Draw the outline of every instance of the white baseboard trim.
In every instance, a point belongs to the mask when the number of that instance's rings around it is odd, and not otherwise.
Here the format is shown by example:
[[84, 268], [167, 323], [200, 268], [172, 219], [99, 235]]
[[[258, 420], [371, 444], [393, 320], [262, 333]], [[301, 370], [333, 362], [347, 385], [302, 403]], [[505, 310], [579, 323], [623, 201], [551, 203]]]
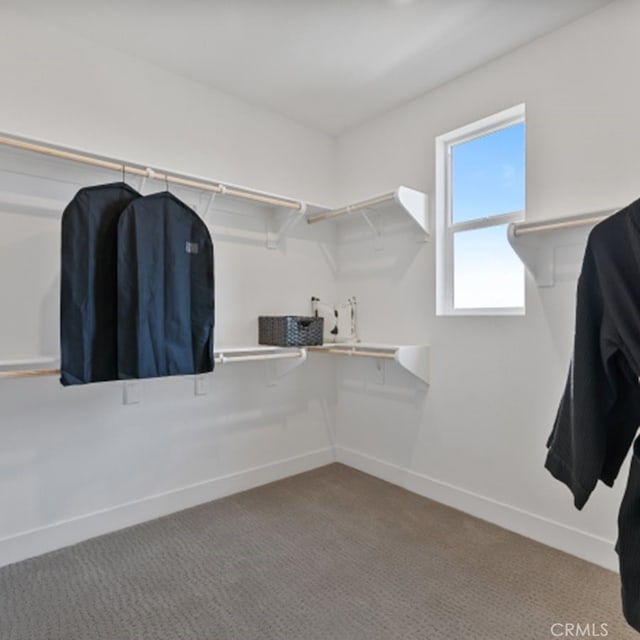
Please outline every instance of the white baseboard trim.
[[355, 451], [350, 449], [336, 446], [336, 461], [384, 480], [418, 494], [495, 524], [514, 532], [611, 570], [618, 572], [618, 559], [614, 549], [615, 542], [576, 529], [486, 497]]
[[67, 546], [104, 534], [249, 489], [335, 462], [335, 454], [332, 446], [305, 454], [285, 459], [151, 496], [103, 510], [93, 512], [0, 539], [0, 567]]
[[292, 457], [166, 492], [30, 530], [0, 539], [0, 567], [114, 531], [310, 470], [336, 461], [402, 487], [419, 495], [429, 498], [614, 571], [619, 570], [613, 542], [474, 493], [353, 450], [341, 447], [329, 447], [298, 456]]

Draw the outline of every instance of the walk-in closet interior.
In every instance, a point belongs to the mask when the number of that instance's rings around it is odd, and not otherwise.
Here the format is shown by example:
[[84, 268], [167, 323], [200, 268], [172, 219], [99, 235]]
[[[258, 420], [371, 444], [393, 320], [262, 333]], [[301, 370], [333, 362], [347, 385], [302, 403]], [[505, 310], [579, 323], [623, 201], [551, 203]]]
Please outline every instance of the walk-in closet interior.
[[640, 170], [639, 0], [402, 0], [113, 2], [64, 0], [0, 0], [0, 640], [496, 640], [586, 637], [635, 638], [640, 630], [640, 462], [633, 446], [640, 420]]

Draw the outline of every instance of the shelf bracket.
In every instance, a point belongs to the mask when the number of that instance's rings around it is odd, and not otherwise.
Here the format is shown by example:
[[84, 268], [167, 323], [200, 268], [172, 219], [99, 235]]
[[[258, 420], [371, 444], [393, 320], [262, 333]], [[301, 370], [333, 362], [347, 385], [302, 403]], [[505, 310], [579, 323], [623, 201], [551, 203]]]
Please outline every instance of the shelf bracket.
[[318, 245], [323, 256], [333, 275], [336, 276], [338, 273], [338, 263], [334, 254], [329, 245], [326, 243], [319, 242]]
[[194, 376], [194, 395], [197, 396], [207, 395], [209, 392], [209, 380], [206, 374], [198, 374]]
[[540, 287], [551, 287], [555, 285], [556, 278], [555, 269], [555, 249], [551, 246], [546, 246], [538, 248], [538, 257], [537, 261], [538, 265], [537, 271], [534, 275], [536, 281]]
[[286, 209], [273, 211], [267, 218], [266, 246], [270, 249], [277, 249], [283, 238], [296, 226], [299, 221], [305, 217], [307, 207], [305, 203], [301, 203], [301, 208], [297, 210]]
[[373, 221], [367, 211], [364, 209], [360, 211], [362, 217], [373, 232], [374, 242], [374, 247], [375, 251], [381, 251], [384, 249], [383, 240], [382, 225], [379, 218], [376, 225]]
[[427, 194], [403, 186], [399, 186], [394, 193], [394, 198], [396, 202], [418, 226], [420, 230], [420, 242], [427, 242], [430, 236], [429, 227], [429, 200]]
[[551, 287], [555, 285], [555, 250], [552, 244], [540, 242], [539, 238], [531, 237], [533, 238], [524, 237], [522, 240], [515, 235], [516, 223], [511, 223], [508, 228], [507, 238], [514, 251], [518, 256], [539, 287]]
[[274, 359], [266, 362], [267, 374], [267, 382], [268, 386], [276, 386], [278, 380], [286, 375], [298, 367], [306, 361], [308, 350], [301, 348], [299, 357], [282, 359]]
[[429, 359], [429, 346], [399, 346], [396, 351], [395, 356], [395, 361], [425, 384], [429, 385], [430, 376]]
[[123, 384], [123, 405], [129, 405], [141, 403], [142, 397], [142, 384], [140, 380], [136, 379], [132, 379], [130, 380], [126, 380]]
[[611, 209], [558, 218], [548, 219], [535, 222], [513, 222], [509, 224], [507, 234], [509, 243], [539, 287], [551, 287], [568, 276], [573, 278], [580, 267], [588, 237], [592, 227], [620, 209]]
[[202, 217], [203, 221], [205, 221], [213, 206], [216, 198], [217, 193], [212, 191], [210, 194], [210, 196], [205, 209], [204, 210]]

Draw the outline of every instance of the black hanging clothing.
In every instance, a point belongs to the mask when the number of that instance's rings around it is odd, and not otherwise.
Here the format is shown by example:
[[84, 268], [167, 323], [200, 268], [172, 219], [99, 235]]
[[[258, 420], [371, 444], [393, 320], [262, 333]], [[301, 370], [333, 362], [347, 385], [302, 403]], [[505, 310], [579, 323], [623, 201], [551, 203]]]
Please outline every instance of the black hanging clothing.
[[195, 212], [168, 191], [137, 199], [130, 204], [120, 217], [118, 232], [118, 366], [120, 378], [141, 378], [202, 373], [213, 370], [214, 285], [212, 241], [207, 227]]
[[625, 490], [618, 517], [618, 541], [616, 547], [619, 557], [623, 610], [626, 619], [633, 628], [640, 632], [640, 475], [640, 437], [634, 443], [628, 482]]
[[[574, 350], [567, 383], [547, 446], [546, 468], [572, 491], [576, 508], [582, 509], [599, 480], [612, 486], [636, 434], [640, 421], [640, 199], [596, 225], [590, 233], [578, 282]], [[619, 554], [625, 614], [630, 624], [640, 631], [640, 469], [639, 444], [636, 440], [629, 481], [619, 515]]]
[[640, 388], [638, 382], [640, 371], [640, 199], [594, 227], [589, 236], [578, 282], [574, 350], [567, 382], [553, 429], [548, 441], [547, 469], [570, 488], [577, 508], [583, 507], [599, 479], [611, 486], [630, 447], [640, 422]]
[[131, 202], [141, 196], [124, 182], [83, 188], [79, 191], [63, 212], [61, 224], [61, 269], [60, 302], [61, 384], [68, 385], [114, 380], [118, 377], [117, 354], [117, 277], [116, 273], [119, 215]]

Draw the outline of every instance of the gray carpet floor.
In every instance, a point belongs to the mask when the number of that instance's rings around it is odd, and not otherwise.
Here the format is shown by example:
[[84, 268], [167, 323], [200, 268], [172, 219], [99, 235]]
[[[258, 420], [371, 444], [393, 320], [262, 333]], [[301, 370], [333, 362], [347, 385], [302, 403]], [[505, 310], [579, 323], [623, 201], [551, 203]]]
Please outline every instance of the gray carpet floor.
[[104, 536], [0, 569], [0, 639], [5, 640], [224, 640], [540, 640], [554, 638], [552, 624], [565, 623], [598, 625], [589, 629], [614, 640], [639, 637], [624, 623], [620, 610], [619, 584], [617, 575], [344, 466], [335, 464]]

